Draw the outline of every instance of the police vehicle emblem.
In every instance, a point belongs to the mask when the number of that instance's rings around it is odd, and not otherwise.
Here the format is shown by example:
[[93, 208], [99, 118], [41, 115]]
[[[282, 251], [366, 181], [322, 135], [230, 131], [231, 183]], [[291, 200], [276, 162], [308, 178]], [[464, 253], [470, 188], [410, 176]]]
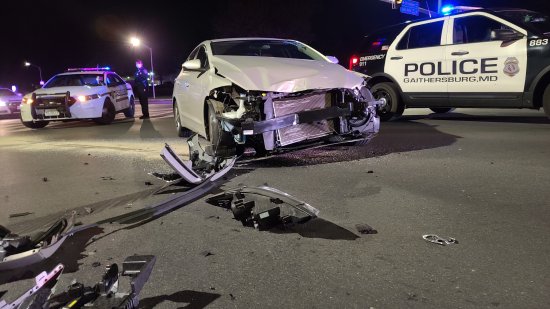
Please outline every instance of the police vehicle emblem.
[[519, 73], [520, 70], [519, 65], [519, 60], [515, 57], [511, 57], [507, 59], [504, 64], [504, 73], [509, 76], [512, 77]]

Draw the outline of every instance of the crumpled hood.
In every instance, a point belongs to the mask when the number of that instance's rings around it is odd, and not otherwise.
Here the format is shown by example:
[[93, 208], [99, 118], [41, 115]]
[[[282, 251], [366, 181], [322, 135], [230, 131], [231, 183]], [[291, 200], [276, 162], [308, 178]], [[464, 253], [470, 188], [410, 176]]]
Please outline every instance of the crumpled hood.
[[237, 85], [246, 90], [252, 90], [289, 93], [313, 89], [350, 88], [358, 87], [364, 80], [362, 77], [348, 70], [337, 64], [323, 61], [267, 57], [231, 56], [215, 56], [211, 58], [213, 66], [218, 69], [218, 73], [222, 75]]
[[90, 95], [102, 92], [98, 87], [85, 86], [66, 86], [64, 87], [41, 88], [34, 91], [38, 96], [43, 95], [63, 94], [69, 91], [71, 96], [86, 95]]

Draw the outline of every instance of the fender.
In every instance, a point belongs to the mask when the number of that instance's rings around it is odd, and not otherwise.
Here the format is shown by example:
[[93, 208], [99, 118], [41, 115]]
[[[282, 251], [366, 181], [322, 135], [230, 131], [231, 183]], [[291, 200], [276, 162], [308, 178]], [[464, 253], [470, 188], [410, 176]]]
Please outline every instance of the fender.
[[403, 94], [404, 94], [400, 85], [394, 77], [386, 73], [382, 72], [378, 73], [376, 73], [370, 76], [367, 80], [367, 84], [371, 87], [375, 84], [372, 83], [372, 80], [375, 80], [381, 78], [385, 79], [389, 79], [392, 83], [394, 83], [398, 90], [400, 95], [403, 96]]
[[[536, 91], [541, 89], [537, 89], [540, 83], [546, 76], [550, 77], [550, 66], [547, 67], [540, 71], [537, 75], [532, 81], [531, 85], [526, 85], [525, 88], [526, 90], [523, 101], [523, 107], [528, 107], [533, 108], [542, 107], [542, 101], [539, 107], [535, 101], [537, 99], [536, 95], [537, 95]], [[550, 80], [547, 81], [550, 82]]]

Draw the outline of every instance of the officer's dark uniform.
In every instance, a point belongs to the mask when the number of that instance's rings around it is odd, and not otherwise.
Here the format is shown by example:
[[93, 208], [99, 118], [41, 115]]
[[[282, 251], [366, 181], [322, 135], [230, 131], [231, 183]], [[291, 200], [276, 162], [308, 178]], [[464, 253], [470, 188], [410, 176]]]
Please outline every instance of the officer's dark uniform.
[[147, 92], [148, 84], [148, 71], [142, 67], [137, 69], [134, 79], [134, 91], [139, 100], [142, 109], [142, 113], [144, 117], [149, 117], [148, 102]]

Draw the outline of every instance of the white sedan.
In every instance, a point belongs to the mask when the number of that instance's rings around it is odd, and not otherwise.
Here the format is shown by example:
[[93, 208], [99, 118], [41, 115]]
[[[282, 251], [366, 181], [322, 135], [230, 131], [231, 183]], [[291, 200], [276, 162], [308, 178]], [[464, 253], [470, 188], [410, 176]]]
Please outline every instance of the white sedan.
[[257, 154], [266, 154], [330, 143], [370, 140], [379, 131], [379, 119], [376, 113], [377, 103], [366, 86], [366, 76], [350, 71], [339, 65], [334, 57], [325, 56], [308, 46], [297, 41], [267, 38], [236, 38], [205, 41], [195, 48], [185, 62], [175, 82], [173, 94], [173, 108], [178, 136], [184, 136], [193, 131], [207, 138], [211, 143], [214, 154], [228, 156], [236, 154], [247, 148], [253, 147]]
[[0, 115], [11, 115], [15, 113], [20, 113], [21, 94], [13, 92], [12, 90], [4, 88], [0, 88]]
[[88, 68], [70, 69], [66, 72], [54, 76], [41, 88], [24, 96], [21, 105], [21, 122], [26, 126], [34, 129], [43, 128], [51, 121], [58, 121], [80, 119], [91, 119], [101, 124], [108, 124], [112, 122], [118, 112], [123, 112], [126, 117], [133, 117], [135, 109], [134, 96], [131, 86], [115, 73], [108, 69]]

